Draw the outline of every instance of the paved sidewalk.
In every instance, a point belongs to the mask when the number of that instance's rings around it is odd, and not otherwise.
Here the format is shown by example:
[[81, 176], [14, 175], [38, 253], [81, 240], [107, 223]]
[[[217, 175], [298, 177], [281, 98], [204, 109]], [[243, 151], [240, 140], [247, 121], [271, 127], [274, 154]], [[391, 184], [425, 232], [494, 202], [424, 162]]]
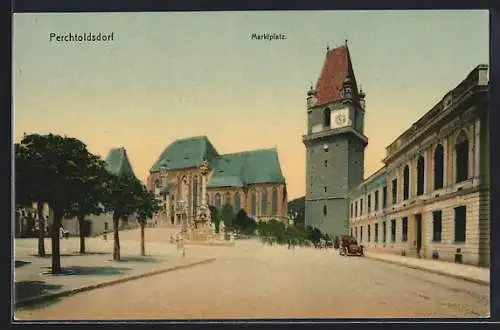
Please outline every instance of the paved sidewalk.
[[486, 285], [490, 285], [490, 269], [486, 268], [468, 265], [452, 263], [450, 262], [426, 259], [421, 259], [410, 257], [406, 257], [390, 254], [365, 252], [365, 257], [376, 260], [404, 266], [410, 268], [422, 270], [437, 274], [456, 278], [479, 284]]
[[189, 256], [182, 258], [179, 252], [170, 247], [158, 246], [154, 248], [147, 245], [153, 253], [144, 257], [138, 255], [137, 244], [130, 245], [123, 241], [121, 261], [112, 261], [112, 254], [109, 248], [109, 242], [101, 242], [89, 239], [87, 246], [93, 247], [85, 256], [74, 252], [77, 245], [77, 240], [69, 240], [65, 242], [61, 252], [61, 265], [64, 273], [60, 275], [50, 275], [51, 262], [50, 253], [50, 244], [47, 249], [48, 256], [44, 258], [33, 256], [33, 251], [30, 247], [31, 243], [27, 241], [16, 243], [16, 252], [14, 274], [15, 285], [16, 307], [35, 305], [69, 295], [131, 280], [214, 261], [214, 258], [198, 256]]

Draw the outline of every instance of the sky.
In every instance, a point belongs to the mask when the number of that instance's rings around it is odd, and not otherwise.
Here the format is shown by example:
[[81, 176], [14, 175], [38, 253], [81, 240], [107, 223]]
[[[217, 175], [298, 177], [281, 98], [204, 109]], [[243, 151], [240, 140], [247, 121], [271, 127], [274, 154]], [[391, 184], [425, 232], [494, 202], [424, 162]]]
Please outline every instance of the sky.
[[[52, 133], [76, 137], [86, 144], [90, 152], [106, 157], [111, 148], [125, 147], [137, 177], [145, 182], [150, 169], [164, 149], [176, 139], [206, 134], [220, 154], [264, 148], [277, 147], [282, 170], [287, 183], [289, 200], [305, 194], [305, 148], [301, 139], [307, 128], [306, 92], [311, 84], [316, 85], [326, 54], [326, 49], [342, 45], [347, 39], [356, 79], [366, 93], [365, 135], [370, 139], [365, 154], [365, 177], [381, 168], [386, 147], [460, 82], [477, 64], [489, 64], [489, 16], [487, 11], [271, 11], [263, 12], [117, 13], [59, 13], [13, 14], [13, 139], [18, 142], [24, 133]], [[50, 34], [85, 33], [113, 33], [113, 41], [80, 43], [50, 41]], [[284, 40], [251, 40], [252, 33], [278, 33], [287, 36]]]

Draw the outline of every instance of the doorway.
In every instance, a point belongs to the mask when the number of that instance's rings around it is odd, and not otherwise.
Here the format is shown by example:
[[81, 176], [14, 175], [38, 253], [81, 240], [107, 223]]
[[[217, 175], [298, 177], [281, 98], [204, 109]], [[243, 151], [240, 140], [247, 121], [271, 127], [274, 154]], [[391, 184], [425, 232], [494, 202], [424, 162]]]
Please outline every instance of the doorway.
[[420, 252], [422, 247], [422, 216], [421, 214], [417, 214], [415, 215], [416, 225], [416, 250], [418, 255], [420, 256]]

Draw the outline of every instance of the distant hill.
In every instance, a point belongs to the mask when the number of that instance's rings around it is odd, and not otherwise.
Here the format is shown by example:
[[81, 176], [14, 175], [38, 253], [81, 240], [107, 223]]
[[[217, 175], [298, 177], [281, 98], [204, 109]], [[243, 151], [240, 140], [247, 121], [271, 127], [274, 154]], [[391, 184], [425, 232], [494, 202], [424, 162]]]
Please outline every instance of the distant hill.
[[289, 214], [293, 214], [297, 211], [297, 216], [294, 222], [297, 223], [304, 223], [305, 221], [305, 198], [304, 196], [291, 200], [288, 204], [288, 210]]

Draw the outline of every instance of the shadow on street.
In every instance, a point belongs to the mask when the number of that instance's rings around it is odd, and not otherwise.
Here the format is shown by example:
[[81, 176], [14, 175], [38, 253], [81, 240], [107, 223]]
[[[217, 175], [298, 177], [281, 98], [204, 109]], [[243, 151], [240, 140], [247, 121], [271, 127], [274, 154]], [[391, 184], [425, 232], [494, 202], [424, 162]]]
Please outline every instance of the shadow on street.
[[26, 265], [31, 264], [31, 262], [30, 261], [16, 260], [15, 261], [15, 268], [22, 267]]
[[52, 293], [62, 288], [62, 285], [48, 284], [42, 281], [21, 281], [15, 283], [15, 296], [17, 301], [29, 298], [38, 296]]
[[161, 261], [162, 260], [153, 257], [149, 257], [133, 256], [125, 256], [124, 258], [123, 256], [119, 262], [132, 262], [151, 263], [157, 263]]
[[[61, 273], [55, 276], [74, 275], [96, 275], [103, 276], [110, 275], [108, 276], [115, 275], [120, 275], [131, 269], [131, 268], [103, 266], [67, 266], [62, 268]], [[41, 267], [47, 269], [44, 274], [50, 275], [50, 271], [51, 267]]]

